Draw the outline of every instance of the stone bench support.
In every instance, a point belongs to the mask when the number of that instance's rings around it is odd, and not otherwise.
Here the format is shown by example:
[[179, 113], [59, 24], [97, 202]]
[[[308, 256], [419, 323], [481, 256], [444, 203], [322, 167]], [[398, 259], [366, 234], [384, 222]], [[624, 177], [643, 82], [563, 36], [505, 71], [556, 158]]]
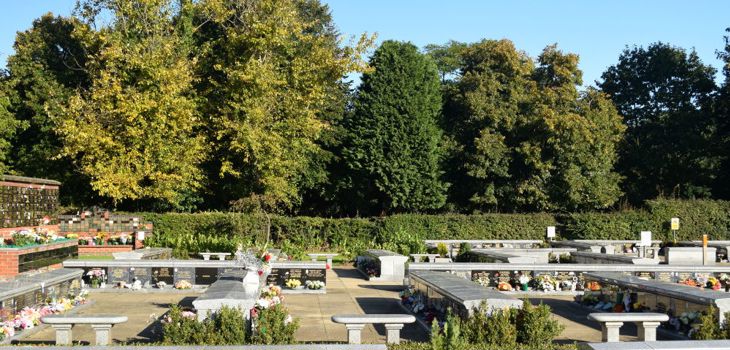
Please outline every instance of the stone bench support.
[[332, 267], [333, 261], [333, 257], [340, 255], [336, 253], [311, 253], [307, 254], [310, 258], [312, 262], [317, 262], [319, 257], [326, 257], [326, 261], [330, 268]]
[[225, 260], [226, 256], [230, 256], [232, 254], [230, 253], [215, 253], [203, 252], [199, 254], [203, 257], [203, 260], [210, 260], [211, 255], [217, 256], [218, 260]]
[[366, 324], [384, 324], [386, 331], [386, 342], [390, 344], [400, 344], [400, 332], [406, 323], [412, 323], [416, 321], [414, 315], [400, 314], [370, 314], [360, 315], [351, 314], [347, 315], [333, 315], [331, 319], [334, 323], [345, 324], [348, 332], [348, 344], [362, 344], [361, 334], [362, 330]]
[[73, 340], [72, 333], [73, 326], [79, 324], [89, 324], [95, 332], [95, 345], [104, 346], [110, 344], [112, 339], [111, 334], [111, 328], [116, 324], [127, 322], [128, 317], [120, 315], [91, 315], [77, 316], [51, 315], [40, 318], [42, 323], [51, 325], [55, 332], [56, 345], [71, 345]]
[[660, 323], [670, 320], [668, 315], [660, 313], [590, 313], [587, 318], [594, 321], [601, 323], [602, 337], [603, 342], [620, 342], [620, 329], [625, 322], [632, 322], [636, 324], [638, 331], [639, 340], [644, 341], [656, 341], [656, 330]]

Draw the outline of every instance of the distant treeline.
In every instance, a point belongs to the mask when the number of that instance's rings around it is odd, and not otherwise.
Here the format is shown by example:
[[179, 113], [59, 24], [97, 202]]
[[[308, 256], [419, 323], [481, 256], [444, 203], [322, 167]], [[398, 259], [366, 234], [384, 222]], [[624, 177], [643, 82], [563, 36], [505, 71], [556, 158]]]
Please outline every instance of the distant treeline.
[[[0, 77], [0, 172], [62, 180], [62, 201], [69, 206], [99, 205], [132, 211], [176, 211], [227, 210], [315, 216], [363, 216], [404, 213], [553, 212], [598, 211], [637, 206], [653, 198], [730, 199], [730, 44], [727, 36], [718, 56], [726, 62], [724, 84], [716, 85], [716, 70], [702, 62], [696, 53], [664, 43], [627, 48], [592, 87], [584, 89], [577, 54], [563, 52], [555, 45], [547, 46], [538, 57], [531, 57], [507, 40], [484, 40], [474, 43], [449, 42], [420, 49], [408, 42], [385, 41], [375, 49], [373, 35], [348, 39], [339, 34], [327, 6], [315, 0], [82, 0], [71, 17], [44, 15], [16, 37], [15, 50]], [[363, 72], [357, 88], [345, 78], [350, 72]]]

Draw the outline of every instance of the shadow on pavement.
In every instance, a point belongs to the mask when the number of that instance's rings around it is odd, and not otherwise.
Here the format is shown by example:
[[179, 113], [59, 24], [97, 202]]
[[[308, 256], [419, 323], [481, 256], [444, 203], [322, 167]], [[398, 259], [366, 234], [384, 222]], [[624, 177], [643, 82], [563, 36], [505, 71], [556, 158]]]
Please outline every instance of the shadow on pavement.
[[[397, 299], [376, 297], [357, 297], [356, 300], [359, 305], [366, 314], [405, 314], [406, 312], [401, 308]], [[401, 331], [401, 339], [411, 341], [419, 341], [423, 342], [428, 340], [428, 333], [417, 323], [413, 323], [409, 324], [406, 324]], [[380, 324], [381, 325], [373, 325], [377, 333], [382, 336], [386, 336], [386, 331], [384, 325]]]
[[332, 271], [336, 273], [336, 275], [340, 278], [352, 278], [365, 280], [365, 278], [360, 272], [353, 268], [349, 269], [341, 268], [333, 268]]

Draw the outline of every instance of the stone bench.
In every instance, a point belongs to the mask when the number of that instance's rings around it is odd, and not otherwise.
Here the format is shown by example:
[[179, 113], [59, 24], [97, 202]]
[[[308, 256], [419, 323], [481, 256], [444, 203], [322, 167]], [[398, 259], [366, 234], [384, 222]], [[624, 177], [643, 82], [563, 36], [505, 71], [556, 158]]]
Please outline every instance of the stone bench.
[[406, 323], [412, 323], [416, 321], [414, 315], [402, 314], [366, 314], [362, 315], [354, 314], [346, 314], [342, 315], [333, 315], [331, 319], [333, 323], [345, 324], [348, 332], [348, 344], [361, 344], [361, 332], [365, 324], [384, 324], [386, 331], [386, 342], [393, 344], [400, 344], [400, 331]]
[[211, 255], [217, 256], [218, 260], [225, 260], [226, 256], [230, 256], [232, 254], [230, 253], [215, 253], [205, 252], [201, 252], [200, 254], [203, 258], [203, 260], [210, 260]]
[[[667, 265], [703, 265], [703, 260], [705, 260], [703, 256], [704, 252], [702, 247], [667, 247], [665, 253]], [[707, 255], [705, 265], [716, 265], [717, 248], [713, 247], [707, 247], [706, 250]]]
[[307, 255], [309, 256], [312, 262], [314, 262], [318, 261], [319, 257], [325, 257], [329, 268], [331, 268], [333, 263], [333, 257], [340, 255], [336, 253], [308, 253]]
[[55, 330], [56, 345], [72, 345], [72, 327], [77, 324], [90, 324], [96, 335], [95, 340], [95, 345], [108, 345], [111, 341], [111, 328], [116, 324], [127, 322], [128, 317], [120, 315], [85, 315], [81, 316], [49, 315], [41, 318], [41, 323], [48, 324]]
[[423, 258], [427, 258], [428, 262], [432, 263], [436, 261], [435, 259], [441, 256], [438, 254], [410, 254], [411, 258], [412, 257], [414, 262], [421, 262]]
[[483, 262], [504, 263], [517, 263], [526, 264], [549, 263], [547, 255], [541, 257], [525, 255], [519, 255], [511, 253], [503, 252], [497, 250], [481, 249], [474, 249], [469, 253], [479, 257], [479, 260]]
[[588, 319], [601, 323], [602, 337], [602, 342], [619, 342], [619, 331], [624, 322], [633, 322], [637, 325], [638, 336], [641, 341], [656, 341], [656, 330], [660, 323], [668, 321], [669, 319], [668, 315], [660, 313], [592, 313], [587, 316]]
[[579, 251], [571, 254], [576, 263], [583, 264], [624, 264], [647, 265], [658, 265], [660, 260], [633, 256], [617, 254], [609, 254], [586, 252]]

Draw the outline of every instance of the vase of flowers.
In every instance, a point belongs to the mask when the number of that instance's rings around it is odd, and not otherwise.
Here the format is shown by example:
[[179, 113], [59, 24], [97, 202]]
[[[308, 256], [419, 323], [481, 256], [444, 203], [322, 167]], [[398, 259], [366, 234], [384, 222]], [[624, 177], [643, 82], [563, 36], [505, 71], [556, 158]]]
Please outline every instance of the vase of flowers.
[[521, 288], [522, 291], [528, 291], [529, 289], [529, 285], [530, 279], [529, 277], [525, 275], [521, 275], [519, 278], [519, 281]]

